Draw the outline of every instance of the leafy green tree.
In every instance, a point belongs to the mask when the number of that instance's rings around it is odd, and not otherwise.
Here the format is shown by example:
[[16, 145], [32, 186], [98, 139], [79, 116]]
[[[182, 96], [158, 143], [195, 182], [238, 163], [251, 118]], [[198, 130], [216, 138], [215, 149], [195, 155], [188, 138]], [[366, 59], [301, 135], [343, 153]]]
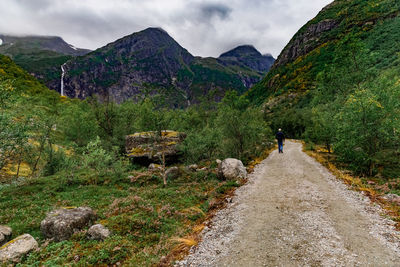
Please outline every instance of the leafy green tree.
[[342, 160], [348, 162], [358, 171], [365, 174], [372, 175], [376, 172], [376, 166], [380, 161], [379, 154], [383, 151], [389, 149], [398, 149], [399, 135], [399, 126], [400, 106], [398, 100], [400, 96], [400, 88], [398, 84], [393, 85], [393, 79], [388, 79], [385, 77], [381, 77], [374, 84], [370, 84], [366, 87], [350, 95], [347, 100], [340, 113], [336, 116], [337, 130], [335, 150], [340, 156]]
[[216, 122], [216, 127], [220, 128], [221, 134], [221, 140], [220, 147], [224, 155], [246, 160], [252, 155], [257, 154], [257, 150], [261, 148], [263, 143], [271, 136], [271, 131], [263, 119], [263, 115], [261, 111], [254, 108], [250, 108], [248, 100], [243, 97], [239, 97], [235, 91], [229, 91], [219, 106], [218, 115]]

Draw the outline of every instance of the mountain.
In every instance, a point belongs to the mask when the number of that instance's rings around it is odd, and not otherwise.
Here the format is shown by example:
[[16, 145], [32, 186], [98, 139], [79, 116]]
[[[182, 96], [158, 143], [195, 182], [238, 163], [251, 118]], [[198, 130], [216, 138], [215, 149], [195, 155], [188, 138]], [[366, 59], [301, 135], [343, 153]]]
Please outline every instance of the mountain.
[[60, 54], [64, 55], [77, 56], [81, 56], [86, 54], [91, 51], [86, 49], [77, 48], [65, 42], [61, 37], [55, 36], [16, 36], [0, 34], [0, 54], [11, 54], [11, 56], [29, 51], [51, 51]]
[[[252, 85], [259, 81], [266, 72], [268, 63], [263, 62], [264, 57], [253, 48], [238, 48], [228, 55], [217, 58], [207, 58], [195, 57], [182, 47], [166, 32], [159, 28], [150, 28], [122, 38], [84, 56], [71, 59], [63, 67], [65, 71], [64, 80], [64, 93], [70, 97], [85, 98], [92, 95], [98, 95], [102, 97], [110, 96], [119, 103], [131, 98], [140, 98], [144, 95], [160, 93], [164, 95], [167, 102], [174, 106], [185, 106], [189, 104], [212, 91], [216, 100], [222, 98], [226, 91], [232, 89], [243, 93]], [[258, 58], [254, 70], [248, 60], [252, 58]], [[59, 82], [50, 86], [56, 88]]]
[[48, 84], [59, 82], [61, 71], [60, 67], [62, 64], [76, 56], [81, 56], [87, 54], [91, 50], [77, 48], [65, 42], [62, 38], [54, 36], [13, 36], [0, 34], [0, 54], [8, 56], [16, 63], [44, 83], [50, 85]]
[[[0, 54], [0, 83], [2, 82], [11, 81], [12, 86], [15, 88], [15, 92], [12, 93], [16, 94], [21, 95], [28, 98], [37, 95], [46, 98], [53, 97], [58, 94], [50, 90], [36, 79], [24, 70], [14, 62], [8, 57]], [[59, 96], [56, 97], [59, 98]]]
[[[345, 99], [354, 92], [354, 88], [368, 87], [375, 79], [370, 78], [380, 76], [391, 71], [399, 73], [400, 33], [400, 2], [393, 0], [380, 1], [370, 0], [356, 0], [350, 1], [336, 0], [324, 8], [316, 17], [311, 20], [298, 31], [283, 50], [269, 72], [261, 81], [251, 88], [247, 94], [248, 98], [255, 104], [263, 106], [269, 120], [273, 123], [273, 127], [283, 127], [293, 136], [301, 136], [307, 127], [312, 109], [323, 100], [327, 104], [331, 103], [339, 97]], [[395, 78], [391, 78], [395, 84]]]
[[267, 73], [273, 64], [275, 60], [272, 56], [268, 54], [263, 56], [257, 49], [250, 45], [243, 45], [235, 48], [227, 52], [220, 55], [219, 60], [222, 64], [227, 65], [237, 65], [243, 67], [247, 67], [251, 69], [255, 70], [263, 74]]

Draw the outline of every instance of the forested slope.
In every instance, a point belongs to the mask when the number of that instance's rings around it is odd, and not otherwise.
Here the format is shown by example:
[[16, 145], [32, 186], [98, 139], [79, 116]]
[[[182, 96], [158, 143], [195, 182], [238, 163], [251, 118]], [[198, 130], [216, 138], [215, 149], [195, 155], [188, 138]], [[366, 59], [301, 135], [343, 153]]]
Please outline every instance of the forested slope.
[[398, 172], [393, 170], [399, 157], [399, 85], [400, 19], [399, 14], [400, 2], [393, 0], [363, 0], [347, 1], [337, 0], [326, 7], [313, 19], [300, 29], [281, 53], [268, 75], [248, 93], [249, 99], [256, 104], [262, 104], [266, 114], [266, 119], [271, 122], [272, 128], [283, 127], [290, 137], [303, 137], [316, 143], [325, 143], [328, 148], [332, 146], [342, 160], [352, 165], [355, 170], [371, 174], [384, 173], [397, 176]]

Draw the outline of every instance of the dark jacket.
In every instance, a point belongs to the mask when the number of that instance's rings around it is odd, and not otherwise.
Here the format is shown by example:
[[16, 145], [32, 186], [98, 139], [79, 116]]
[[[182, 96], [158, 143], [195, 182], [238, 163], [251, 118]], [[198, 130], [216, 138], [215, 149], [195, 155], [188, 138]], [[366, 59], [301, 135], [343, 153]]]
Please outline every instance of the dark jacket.
[[285, 140], [285, 137], [283, 133], [282, 132], [278, 132], [276, 135], [276, 138], [280, 144], [281, 143]]

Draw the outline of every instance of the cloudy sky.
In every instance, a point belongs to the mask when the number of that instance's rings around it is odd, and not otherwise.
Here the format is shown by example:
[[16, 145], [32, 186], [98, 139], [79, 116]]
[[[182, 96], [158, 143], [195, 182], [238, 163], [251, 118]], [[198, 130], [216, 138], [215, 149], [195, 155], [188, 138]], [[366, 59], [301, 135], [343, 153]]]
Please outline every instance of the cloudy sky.
[[79, 47], [95, 49], [131, 33], [150, 27], [162, 27], [176, 40], [193, 54], [199, 56], [216, 56], [240, 44], [252, 44], [263, 53], [270, 53], [276, 57], [298, 29], [317, 14], [326, 5], [333, 0], [0, 0], [0, 33], [21, 35], [25, 34], [56, 35], [63, 37], [69, 43]]

